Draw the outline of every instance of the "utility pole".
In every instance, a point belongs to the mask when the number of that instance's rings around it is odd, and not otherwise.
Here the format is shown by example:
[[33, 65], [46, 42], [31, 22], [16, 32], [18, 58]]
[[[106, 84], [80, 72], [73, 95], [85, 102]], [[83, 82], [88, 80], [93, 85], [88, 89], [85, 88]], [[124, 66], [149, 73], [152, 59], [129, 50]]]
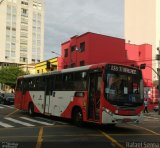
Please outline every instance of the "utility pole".
[[159, 92], [158, 101], [158, 115], [160, 115], [160, 69], [158, 68], [157, 70], [159, 75], [158, 76], [159, 80], [158, 81], [158, 88]]

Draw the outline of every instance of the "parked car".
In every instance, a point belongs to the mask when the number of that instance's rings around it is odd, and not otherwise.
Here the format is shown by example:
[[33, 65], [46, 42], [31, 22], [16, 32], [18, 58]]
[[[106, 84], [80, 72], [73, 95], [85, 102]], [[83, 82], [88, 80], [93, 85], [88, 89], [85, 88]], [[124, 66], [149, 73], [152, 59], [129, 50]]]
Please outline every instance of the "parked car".
[[0, 96], [0, 102], [3, 104], [14, 104], [14, 94], [12, 93], [2, 93]]
[[0, 94], [0, 103], [2, 103], [3, 98], [3, 94], [1, 92]]
[[153, 109], [156, 113], [158, 111], [159, 107], [157, 104], [156, 107], [155, 105]]

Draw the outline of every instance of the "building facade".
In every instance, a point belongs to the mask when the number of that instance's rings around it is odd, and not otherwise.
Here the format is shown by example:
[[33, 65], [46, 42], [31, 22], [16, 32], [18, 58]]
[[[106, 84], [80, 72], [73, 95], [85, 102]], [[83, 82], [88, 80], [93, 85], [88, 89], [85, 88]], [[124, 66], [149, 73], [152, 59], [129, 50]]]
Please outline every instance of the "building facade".
[[126, 43], [125, 45], [127, 52], [127, 58], [129, 61], [133, 61], [137, 64], [136, 65], [146, 64], [147, 65], [144, 70], [142, 70], [144, 80], [145, 84], [145, 86], [150, 86], [154, 85], [151, 83], [153, 82], [152, 77], [153, 72], [151, 68], [149, 67], [152, 67], [153, 63], [153, 61], [149, 59], [153, 58], [152, 57], [152, 46], [148, 44], [145, 44], [139, 45]]
[[[160, 54], [160, 1], [158, 0], [125, 0], [125, 13], [124, 32], [124, 36], [126, 40], [126, 43], [137, 44], [148, 44], [152, 45], [152, 57], [149, 59], [153, 62], [152, 67], [153, 69], [157, 71], [157, 68], [160, 68], [160, 64], [159, 63], [156, 59], [156, 56]], [[156, 73], [154, 72], [153, 71], [152, 76], [153, 81], [158, 79], [158, 77]]]
[[35, 64], [35, 73], [44, 73], [50, 71], [57, 70], [58, 69], [57, 65], [58, 67], [58, 59], [56, 56], [55, 58], [49, 59], [45, 61], [43, 61], [39, 63]]
[[124, 39], [117, 38], [99, 34], [88, 32], [78, 36], [71, 37], [68, 41], [67, 41], [61, 44], [61, 55], [62, 53], [61, 62], [58, 67], [61, 69], [65, 68], [81, 66], [93, 64], [106, 62], [121, 63], [125, 63], [126, 61], [126, 56], [125, 43]]
[[0, 59], [1, 65], [7, 63], [11, 63], [26, 64], [35, 63], [39, 62], [43, 60], [44, 38], [44, 1], [42, 0], [3, 0], [0, 4], [0, 25], [1, 23], [0, 32], [0, 52], [1, 54]]

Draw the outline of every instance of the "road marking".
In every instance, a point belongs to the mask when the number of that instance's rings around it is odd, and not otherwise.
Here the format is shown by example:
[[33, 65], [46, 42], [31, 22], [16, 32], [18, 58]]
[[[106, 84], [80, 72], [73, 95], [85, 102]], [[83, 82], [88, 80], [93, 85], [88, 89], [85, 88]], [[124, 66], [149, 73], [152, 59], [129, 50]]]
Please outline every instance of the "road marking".
[[160, 119], [155, 117], [144, 116], [145, 118], [158, 120]]
[[113, 143], [113, 144], [121, 148], [126, 148], [122, 145], [116, 140], [110, 136], [106, 133], [100, 130], [98, 131]]
[[[35, 127], [19, 127], [9, 128], [9, 130], [15, 131], [16, 130], [20, 130], [27, 129], [38, 128], [42, 126], [37, 126]], [[69, 128], [74, 126], [68, 125], [57, 125], [53, 126], [47, 126], [49, 127], [45, 126], [46, 129], [46, 127], [49, 128], [63, 128], [61, 127]], [[8, 129], [4, 128], [0, 128], [0, 133], [1, 131], [5, 131]]]
[[160, 136], [160, 134], [151, 130], [144, 127], [138, 126], [133, 124], [129, 124], [131, 125], [145, 130], [153, 134]]
[[54, 124], [49, 123], [45, 122], [32, 119], [25, 117], [19, 117], [25, 120], [30, 121], [35, 123], [39, 123], [45, 125], [49, 125], [47, 126], [51, 125], [49, 126], [54, 125]]
[[35, 125], [24, 122], [18, 120], [8, 117], [5, 118], [5, 119], [13, 122], [16, 123], [26, 126], [35, 126]]
[[[147, 122], [151, 122], [151, 119], [145, 119], [142, 121]], [[154, 120], [154, 122], [159, 122], [159, 120]], [[152, 122], [153, 122], [153, 121], [152, 120]]]
[[69, 123], [59, 121], [55, 121], [56, 123], [64, 125], [67, 125]]
[[13, 110], [14, 106], [2, 105], [0, 106], [11, 108], [12, 108]]
[[[34, 118], [44, 120], [50, 122], [51, 120], [52, 119], [48, 119], [41, 117], [36, 117]], [[59, 121], [55, 121], [55, 123], [66, 125], [68, 125], [68, 123], [61, 121], [63, 122]]]
[[0, 106], [0, 109], [3, 109], [5, 107]]
[[37, 141], [36, 148], [41, 148], [41, 145], [43, 140], [42, 135], [43, 137], [43, 127], [41, 127], [39, 131], [38, 137]]
[[6, 128], [9, 128], [14, 127], [14, 126], [1, 122], [0, 121], [0, 126], [2, 126]]
[[14, 111], [7, 115], [5, 116], [8, 117], [12, 115], [18, 111], [20, 110], [18, 109]]
[[135, 136], [133, 135], [138, 136], [151, 136], [152, 135], [153, 137], [153, 134], [149, 133], [151, 134], [135, 134], [129, 133], [131, 134], [124, 133], [121, 133], [117, 134], [110, 134], [110, 136]]

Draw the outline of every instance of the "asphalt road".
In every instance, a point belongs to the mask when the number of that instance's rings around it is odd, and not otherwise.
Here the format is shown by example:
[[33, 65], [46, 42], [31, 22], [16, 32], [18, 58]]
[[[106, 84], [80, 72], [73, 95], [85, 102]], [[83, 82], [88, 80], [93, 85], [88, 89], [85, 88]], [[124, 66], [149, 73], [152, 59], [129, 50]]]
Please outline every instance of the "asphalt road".
[[71, 147], [78, 148], [108, 148], [115, 147], [126, 148], [124, 147], [131, 148], [160, 148], [160, 116], [158, 113], [150, 112], [149, 114], [145, 114], [143, 123], [137, 124], [124, 124], [118, 125], [114, 127], [106, 126], [100, 126], [91, 124], [87, 124], [83, 127], [77, 127], [71, 124], [71, 122], [63, 120], [53, 118], [49, 118], [42, 116], [36, 115], [38, 116], [32, 117], [28, 116], [26, 113], [15, 109], [14, 106], [8, 106], [0, 105], [0, 148], [45, 148], [54, 148], [68, 147], [73, 148]]

